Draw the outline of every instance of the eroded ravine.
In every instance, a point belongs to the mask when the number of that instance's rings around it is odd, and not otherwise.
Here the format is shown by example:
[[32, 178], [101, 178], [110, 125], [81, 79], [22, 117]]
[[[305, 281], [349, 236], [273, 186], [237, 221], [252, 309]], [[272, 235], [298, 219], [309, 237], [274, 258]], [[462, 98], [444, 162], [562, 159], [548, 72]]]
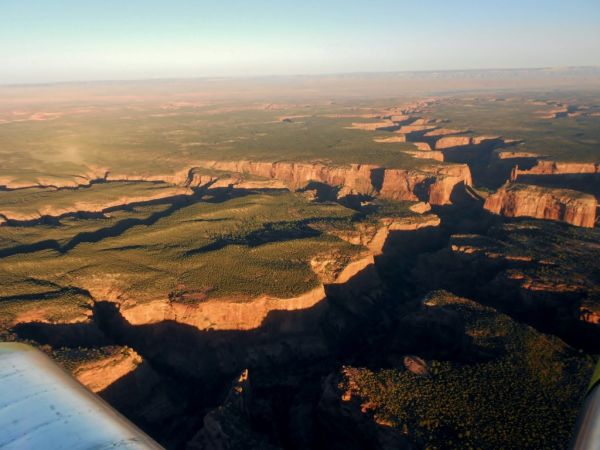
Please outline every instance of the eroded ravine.
[[[494, 136], [473, 136], [471, 130], [446, 128], [442, 125], [446, 120], [411, 115], [408, 111], [402, 110], [393, 114], [382, 113], [379, 117], [383, 122], [354, 123], [353, 128], [369, 131], [382, 131], [392, 134], [387, 138], [375, 138], [376, 143], [403, 142], [414, 144], [416, 150], [403, 150], [414, 158], [435, 160], [442, 162], [468, 165], [475, 186], [496, 191], [483, 206], [492, 213], [508, 217], [529, 217], [563, 221], [577, 226], [594, 227], [596, 220], [599, 195], [599, 167], [597, 163], [552, 161], [541, 155], [521, 150], [516, 146], [523, 145], [523, 141]], [[513, 191], [525, 188], [536, 191], [517, 198]]]
[[[498, 308], [513, 317], [568, 340], [573, 345], [585, 348], [585, 340], [594, 349], [599, 337], [597, 327], [556, 321], [566, 312], [553, 306], [541, 316], [538, 308], [525, 312], [512, 308], [501, 296], [513, 295], [516, 291], [497, 277], [509, 265], [483, 266], [472, 274], [470, 265], [455, 267], [452, 259], [431, 264], [452, 245], [452, 235], [471, 233], [485, 235], [492, 224], [502, 220], [482, 211], [480, 199], [459, 188], [469, 184], [463, 164], [459, 176], [441, 172], [439, 179], [427, 174], [360, 166], [335, 172], [313, 164], [301, 165], [242, 161], [221, 163], [207, 162], [208, 168], [249, 174], [282, 181], [294, 191], [315, 180], [338, 187], [339, 201], [352, 195], [398, 199], [424, 199], [441, 206], [433, 209], [443, 220], [430, 216], [419, 225], [389, 222], [363, 243], [371, 253], [353, 262], [332, 282], [325, 283], [302, 296], [287, 299], [264, 296], [242, 302], [238, 299], [204, 299], [193, 305], [168, 298], [152, 302], [121, 304], [110, 298], [94, 298], [91, 321], [69, 324], [33, 323], [16, 325], [16, 335], [58, 348], [100, 348], [116, 346], [132, 350], [134, 356], [119, 363], [111, 374], [117, 378], [108, 385], [99, 385], [89, 372], [107, 370], [100, 363], [79, 369], [80, 378], [93, 386], [101, 395], [168, 448], [217, 448], [225, 442], [232, 446], [236, 439], [256, 443], [256, 448], [333, 448], [341, 442], [349, 449], [375, 445], [368, 432], [361, 443], [343, 440], [350, 431], [348, 424], [334, 425], [340, 415], [327, 415], [327, 389], [333, 389], [331, 374], [346, 364], [385, 366], [385, 350], [392, 346], [405, 354], [433, 351], [418, 341], [423, 335], [408, 327], [405, 318], [421, 309], [423, 296], [430, 290], [443, 288]], [[47, 248], [65, 252], [82, 242], [95, 242], [120, 234], [136, 225], [150, 225], [200, 197], [200, 190], [195, 198], [188, 196], [146, 219], [127, 219], [113, 227], [79, 235], [64, 244], [46, 240], [13, 254]], [[459, 329], [450, 328], [450, 342], [440, 342], [434, 356], [464, 358], [457, 349], [464, 338]], [[249, 237], [259, 243], [273, 239], [268, 227]], [[240, 242], [225, 239], [208, 248], [202, 247], [194, 251], [207, 252]], [[314, 229], [300, 226], [300, 234], [279, 236], [283, 239], [305, 237]], [[225, 178], [220, 181], [229, 194], [238, 181]], [[490, 162], [488, 153], [479, 162], [479, 168]], [[470, 156], [454, 154], [468, 164]], [[446, 140], [449, 149], [459, 141]], [[570, 300], [559, 295], [552, 302]], [[583, 328], [589, 329], [581, 341], [581, 336]], [[525, 263], [512, 261], [516, 268]], [[478, 285], [493, 289], [476, 289]]]
[[[149, 432], [172, 448], [179, 448], [199, 430], [199, 422], [207, 410], [218, 405], [233, 378], [242, 370], [248, 368], [252, 374], [271, 374], [265, 381], [264, 395], [271, 397], [279, 388], [289, 393], [290, 388], [308, 383], [317, 389], [320, 379], [343, 361], [358, 353], [356, 350], [364, 347], [383, 331], [382, 324], [392, 324], [389, 313], [392, 304], [371, 255], [351, 267], [339, 277], [337, 283], [326, 285], [318, 301], [295, 310], [273, 308], [259, 323], [259, 327], [237, 330], [208, 330], [173, 319], [153, 320], [144, 324], [134, 325], [124, 318], [130, 313], [120, 311], [114, 303], [95, 301], [93, 322], [72, 325], [26, 324], [15, 327], [21, 337], [30, 338], [59, 347], [91, 347], [115, 344], [132, 348], [143, 358], [145, 366], [134, 370], [139, 374], [127, 376], [100, 392]], [[164, 417], [155, 419], [159, 422], [149, 423], [145, 413], [136, 416], [135, 409], [130, 406], [137, 391], [123, 392], [123, 404], [119, 404], [119, 385], [129, 386], [133, 378], [141, 378], [138, 383], [144, 384], [143, 374], [151, 378], [157, 376], [184, 389], [187, 399], [178, 414], [185, 417], [189, 427], [184, 433], [179, 426], [176, 434], [171, 435], [175, 420], [169, 408], [165, 408]], [[278, 429], [276, 443], [282, 445], [291, 440], [284, 430]], [[285, 384], [274, 390], [265, 387], [270, 383], [281, 383]], [[169, 396], [177, 397], [180, 390], [169, 387]], [[435, 228], [436, 222], [424, 222], [424, 229]], [[291, 387], [284, 380], [289, 376], [296, 379]], [[283, 375], [283, 380], [273, 379], [273, 374]], [[412, 233], [406, 230], [399, 229], [391, 233]], [[142, 403], [153, 403], [147, 398], [139, 398]], [[254, 382], [259, 390], [262, 382]]]
[[[100, 394], [168, 448], [217, 448], [219, 439], [231, 446], [237, 439], [275, 448], [330, 448], [344, 441], [347, 448], [361, 448], [374, 442], [346, 442], [344, 424], [331, 428], [333, 418], [322, 413], [325, 381], [343, 365], [386, 365], [386, 349], [391, 345], [405, 353], [432, 352], [430, 347], [420, 347], [419, 338], [402, 320], [419, 309], [424, 286], [414, 272], [420, 262], [437, 254], [449, 245], [451, 234], [476, 231], [483, 233], [498, 219], [476, 217], [462, 224], [453, 218], [453, 211], [442, 208], [437, 211], [444, 220], [422, 220], [423, 227], [399, 223], [385, 231], [385, 238], [372, 236], [372, 254], [332, 284], [327, 284], [311, 303], [277, 306], [277, 301], [265, 309], [253, 310], [252, 303], [228, 309], [226, 315], [220, 315], [227, 302], [208, 301], [182, 313], [170, 304], [139, 306], [153, 313], [145, 314], [107, 301], [95, 300], [92, 322], [79, 324], [34, 324], [17, 326], [16, 331], [20, 336], [58, 347], [88, 347], [118, 345], [133, 349], [144, 361], [129, 373], [101, 390]], [[214, 319], [237, 318], [208, 329], [197, 317], [215, 313]], [[463, 347], [446, 339], [444, 345], [434, 349], [446, 358]], [[448, 267], [441, 266], [427, 272], [430, 279], [444, 279]], [[468, 291], [482, 303], [488, 304], [495, 299]], [[230, 390], [230, 386], [242, 373], [240, 390]], [[462, 293], [467, 293], [449, 284], [442, 287]], [[232, 426], [238, 431], [222, 434], [217, 430], [230, 430]], [[462, 338], [458, 329], [453, 332], [459, 342]], [[241, 399], [234, 392], [246, 392]], [[522, 321], [528, 317], [516, 315]]]
[[[145, 202], [110, 208], [102, 212], [106, 213], [138, 206], [165, 205], [164, 209], [154, 212], [143, 218], [124, 218], [107, 227], [101, 227], [96, 230], [76, 234], [65, 242], [54, 240], [44, 240], [33, 243], [14, 246], [0, 249], [0, 258], [19, 254], [32, 253], [43, 250], [53, 250], [63, 253], [67, 252], [82, 243], [92, 243], [99, 242], [105, 239], [121, 235], [131, 228], [141, 225], [150, 226], [154, 224], [159, 220], [168, 217], [183, 208], [200, 201], [206, 193], [206, 187], [195, 189], [191, 195], [183, 195]], [[224, 196], [214, 191], [215, 197], [221, 201], [232, 196], [247, 195], [243, 192], [223, 192]]]

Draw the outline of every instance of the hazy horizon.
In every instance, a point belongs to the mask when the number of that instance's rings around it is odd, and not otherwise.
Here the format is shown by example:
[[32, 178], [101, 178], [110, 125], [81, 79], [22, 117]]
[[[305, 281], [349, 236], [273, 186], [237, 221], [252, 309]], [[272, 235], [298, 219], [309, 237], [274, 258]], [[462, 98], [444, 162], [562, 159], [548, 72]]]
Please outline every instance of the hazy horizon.
[[0, 6], [0, 57], [4, 62], [0, 77], [0, 84], [13, 84], [185, 78], [215, 78], [367, 73], [425, 72], [599, 66], [600, 31], [597, 26], [600, 15], [600, 4], [587, 0], [569, 2], [547, 1], [543, 7], [530, 0], [519, 2], [511, 0], [500, 5], [462, 0], [451, 2], [436, 1], [423, 5], [388, 0], [332, 2], [321, 4], [313, 0], [301, 3], [261, 1], [250, 4], [236, 0], [225, 5], [179, 0], [171, 2], [134, 0], [123, 4], [112, 0], [98, 4], [61, 0], [50, 3], [37, 0], [26, 0]]
[[80, 79], [45, 81], [0, 82], [0, 86], [5, 87], [56, 85], [71, 84], [132, 83], [136, 82], [145, 83], [179, 81], [183, 82], [190, 81], [223, 81], [274, 79], [346, 77], [395, 76], [401, 78], [407, 78], [412, 75], [418, 75], [425, 79], [434, 75], [445, 74], [449, 75], [454, 74], [470, 74], [495, 73], [500, 74], [504, 73], [527, 72], [548, 75], [561, 75], [567, 73], [577, 75], [581, 71], [583, 75], [589, 75], [589, 71], [599, 72], [594, 74], [600, 76], [600, 65], [573, 66], [513, 67], [500, 68], [496, 67], [466, 69], [462, 68], [450, 69], [428, 70], [355, 71], [343, 72], [301, 73], [249, 75], [240, 74], [205, 76], [182, 76], [135, 78], [114, 78]]

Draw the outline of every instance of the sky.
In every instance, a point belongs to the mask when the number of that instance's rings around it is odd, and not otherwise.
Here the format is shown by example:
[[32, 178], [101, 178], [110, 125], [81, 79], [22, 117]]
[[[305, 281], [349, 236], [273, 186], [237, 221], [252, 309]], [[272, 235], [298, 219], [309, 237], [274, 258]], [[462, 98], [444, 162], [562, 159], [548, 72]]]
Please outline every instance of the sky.
[[256, 0], [195, 0], [0, 0], [0, 84], [70, 81], [308, 74], [362, 72], [581, 66], [600, 66], [600, 0], [456, 0]]

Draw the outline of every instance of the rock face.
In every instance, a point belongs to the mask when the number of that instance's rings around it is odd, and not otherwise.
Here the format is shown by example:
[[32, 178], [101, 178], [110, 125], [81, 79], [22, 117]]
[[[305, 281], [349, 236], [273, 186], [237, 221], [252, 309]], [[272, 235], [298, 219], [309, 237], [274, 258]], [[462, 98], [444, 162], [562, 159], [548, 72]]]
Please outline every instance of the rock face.
[[468, 132], [468, 130], [449, 129], [445, 128], [439, 128], [425, 133], [426, 138], [427, 137], [447, 136], [452, 135], [459, 134], [463, 134]]
[[415, 158], [422, 159], [431, 159], [437, 161], [443, 162], [445, 159], [443, 152], [439, 151], [405, 151], [405, 153], [410, 155]]
[[382, 254], [390, 232], [403, 231], [414, 231], [429, 227], [438, 227], [441, 222], [440, 218], [433, 214], [424, 214], [432, 209], [428, 203], [419, 202], [410, 207], [411, 211], [415, 212], [423, 215], [421, 217], [399, 218], [383, 218], [378, 225], [363, 223], [356, 225], [353, 231], [330, 231], [330, 233], [350, 243], [367, 247], [373, 256], [378, 256]]
[[494, 143], [498, 143], [502, 142], [507, 143], [507, 141], [503, 140], [501, 136], [494, 136], [485, 135], [481, 136], [477, 136], [473, 137], [472, 142], [475, 145], [482, 145]]
[[429, 143], [423, 142], [412, 142], [412, 144], [416, 146], [418, 150], [423, 151], [431, 151], [431, 147]]
[[580, 319], [591, 324], [600, 325], [600, 308], [596, 307], [593, 309], [586, 307], [587, 305], [580, 308]]
[[403, 126], [397, 130], [397, 134], [398, 133], [406, 135], [409, 135], [413, 133], [423, 133], [434, 130], [437, 128], [435, 124], [431, 125], [432, 124], [417, 124], [413, 122], [412, 124]]
[[257, 329], [272, 311], [294, 311], [308, 309], [323, 301], [326, 296], [323, 286], [319, 287], [295, 298], [282, 299], [265, 296], [243, 302], [238, 299], [216, 299], [192, 305], [164, 300], [157, 300], [148, 303], [138, 304], [132, 307], [122, 309], [123, 317], [133, 325], [156, 323], [169, 320], [192, 326], [198, 329], [243, 330]]
[[0, 187], [11, 190], [35, 187], [42, 188], [72, 188], [87, 187], [96, 182], [131, 181], [163, 182], [175, 185], [190, 187], [199, 187], [211, 181], [212, 177], [198, 173], [194, 168], [186, 168], [175, 171], [156, 174], [138, 173], [121, 173], [105, 167], [93, 166], [87, 167], [87, 171], [74, 175], [70, 178], [61, 178], [49, 176], [40, 176], [30, 181], [25, 181], [17, 180], [9, 176], [0, 176]]
[[575, 174], [600, 174], [600, 163], [589, 163], [567, 162], [558, 162], [547, 160], [541, 160], [533, 167], [526, 170], [522, 170], [517, 167], [513, 171], [511, 177], [512, 180], [517, 180], [519, 175], [552, 175]]
[[529, 217], [562, 221], [574, 225], [584, 227], [594, 227], [596, 216], [597, 202], [594, 196], [567, 189], [551, 189], [531, 185], [507, 184], [486, 199], [484, 208], [490, 212], [508, 217]]
[[397, 124], [402, 124], [410, 122], [413, 118], [409, 115], [403, 114], [397, 115], [399, 114], [393, 114], [385, 117]]
[[[379, 245], [383, 247], [390, 225], [383, 228], [385, 236], [378, 232], [372, 239], [374, 254], [369, 254], [350, 263], [340, 271], [330, 283], [325, 283], [297, 297], [291, 298], [276, 298], [265, 295], [258, 298], [242, 300], [238, 298], [219, 298], [191, 304], [161, 299], [149, 302], [130, 305], [126, 303], [121, 305], [121, 314], [132, 325], [152, 324], [169, 320], [194, 327], [200, 330], [255, 330], [262, 326], [271, 314], [285, 312], [304, 311], [324, 305], [327, 301], [327, 291], [343, 286], [356, 276], [364, 272], [374, 272], [374, 256]], [[277, 324], [279, 332], [302, 332], [303, 323], [291, 319]], [[312, 267], [317, 272], [318, 267]]]
[[319, 182], [330, 186], [342, 188], [344, 192], [363, 195], [371, 195], [394, 200], [424, 200], [435, 205], [449, 204], [452, 191], [459, 185], [472, 185], [470, 168], [465, 164], [426, 167], [420, 170], [400, 169], [387, 169], [375, 165], [353, 164], [347, 167], [332, 167], [319, 163], [265, 162], [239, 161], [203, 161], [198, 165], [210, 169], [256, 175], [261, 177], [281, 180], [291, 189], [301, 189], [311, 182]]
[[[191, 326], [199, 330], [255, 330], [263, 325], [270, 315], [286, 312], [303, 311], [318, 307], [327, 308], [330, 292], [340, 292], [347, 288], [359, 292], [363, 290], [373, 293], [375, 289], [368, 285], [365, 289], [362, 284], [367, 277], [369, 282], [380, 283], [375, 271], [375, 257], [381, 255], [391, 232], [419, 230], [425, 228], [437, 228], [440, 224], [440, 218], [433, 214], [424, 214], [420, 216], [403, 218], [383, 218], [378, 225], [358, 224], [354, 230], [343, 232], [330, 232], [334, 235], [353, 244], [366, 246], [369, 250], [332, 274], [323, 274], [322, 267], [335, 264], [335, 255], [328, 255], [324, 258], [315, 257], [311, 263], [312, 269], [318, 275], [322, 282], [319, 286], [297, 297], [291, 298], [278, 298], [265, 295], [257, 298], [242, 300], [238, 298], [218, 298], [192, 303], [185, 303], [165, 298], [143, 303], [127, 301], [121, 302], [116, 297], [111, 300], [120, 304], [120, 314], [132, 325], [140, 325], [171, 321]], [[290, 319], [277, 325], [279, 332], [302, 332], [303, 323]], [[428, 205], [423, 204], [420, 209], [424, 213]]]
[[370, 131], [379, 130], [383, 130], [393, 128], [397, 126], [392, 120], [386, 120], [386, 121], [367, 123], [352, 123], [352, 126], [350, 128]]
[[410, 207], [410, 210], [419, 214], [423, 214], [430, 211], [431, 210], [431, 206], [427, 203], [421, 202], [415, 204]]
[[578, 107], [571, 106], [564, 104], [557, 104], [556, 107], [551, 109], [547, 111], [539, 111], [538, 114], [540, 114], [540, 118], [545, 119], [555, 119], [563, 117], [567, 117], [571, 111], [575, 111]]
[[471, 186], [472, 184], [470, 169], [467, 164], [454, 164], [456, 165], [440, 166], [434, 169], [435, 176], [428, 188], [428, 203], [435, 205], [442, 205], [452, 203], [451, 198], [453, 192], [457, 186], [462, 185]]
[[330, 167], [323, 164], [315, 163], [260, 162], [240, 160], [242, 161], [205, 161], [199, 162], [199, 166], [216, 170], [233, 172], [258, 176], [264, 178], [277, 179], [285, 182], [288, 187], [293, 190], [304, 188], [310, 181], [323, 183], [332, 186], [339, 186], [346, 187], [358, 193], [367, 195], [374, 193], [374, 188], [372, 183], [373, 171], [379, 168], [377, 166], [354, 164], [348, 167]]
[[400, 135], [396, 134], [396, 135], [390, 137], [382, 138], [376, 138], [375, 137], [374, 142], [381, 143], [402, 143], [406, 142], [406, 138], [404, 135]]
[[114, 382], [135, 370], [142, 362], [142, 358], [133, 349], [127, 348], [123, 348], [118, 355], [109, 356], [80, 365], [74, 372], [74, 376], [85, 386], [93, 392], [98, 393], [106, 388]]
[[446, 136], [441, 138], [436, 142], [435, 147], [436, 150], [445, 149], [456, 147], [461, 147], [470, 145], [472, 142], [472, 138], [468, 136]]

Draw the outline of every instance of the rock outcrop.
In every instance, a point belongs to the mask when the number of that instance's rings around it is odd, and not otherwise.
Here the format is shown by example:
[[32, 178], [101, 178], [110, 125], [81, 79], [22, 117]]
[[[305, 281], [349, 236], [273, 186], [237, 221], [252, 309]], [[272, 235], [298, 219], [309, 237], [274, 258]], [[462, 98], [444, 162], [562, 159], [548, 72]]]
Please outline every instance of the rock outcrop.
[[361, 164], [354, 164], [344, 167], [334, 167], [318, 163], [266, 162], [238, 161], [204, 161], [197, 163], [202, 167], [216, 170], [255, 175], [261, 177], [281, 180], [291, 189], [295, 190], [303, 188], [311, 182], [321, 183], [334, 187], [340, 187], [346, 193], [375, 196], [393, 200], [407, 200], [411, 201], [424, 200], [435, 205], [451, 204], [451, 192], [460, 185], [472, 185], [470, 169], [466, 164], [458, 164], [426, 167], [419, 170], [405, 169], [387, 169], [375, 165]]
[[186, 168], [168, 172], [151, 174], [147, 173], [131, 173], [121, 172], [105, 167], [90, 165], [80, 173], [69, 178], [57, 177], [46, 175], [39, 176], [31, 180], [21, 180], [11, 176], [0, 176], [0, 187], [8, 190], [30, 188], [53, 188], [57, 189], [87, 187], [96, 182], [111, 182], [121, 181], [138, 182], [142, 181], [153, 182], [163, 182], [175, 185], [187, 187], [199, 187], [209, 182], [212, 177], [198, 172], [196, 168]]
[[370, 131], [381, 130], [392, 129], [396, 127], [396, 125], [393, 121], [389, 120], [378, 122], [356, 123], [352, 123], [351, 129], [356, 129]]
[[484, 203], [484, 208], [490, 212], [508, 217], [528, 217], [562, 221], [574, 225], [584, 227], [594, 227], [596, 216], [597, 202], [594, 196], [567, 189], [553, 189], [530, 185], [512, 184], [507, 184], [495, 193], [489, 196]]
[[422, 202], [418, 202], [410, 207], [410, 210], [414, 212], [419, 214], [423, 214], [430, 211], [431, 210], [431, 206], [427, 203]]
[[74, 370], [73, 374], [77, 380], [93, 392], [97, 393], [103, 390], [116, 381], [134, 371], [142, 362], [142, 357], [130, 348], [124, 347], [117, 352], [117, 354], [107, 356], [103, 358], [93, 360], [80, 365]]
[[373, 256], [380, 256], [382, 253], [390, 232], [403, 231], [414, 231], [429, 227], [438, 227], [441, 222], [439, 216], [432, 214], [424, 215], [431, 210], [430, 204], [419, 202], [409, 207], [412, 211], [423, 216], [419, 216], [402, 218], [382, 218], [378, 224], [373, 224], [368, 222], [356, 224], [352, 230], [330, 230], [328, 233], [355, 245], [362, 245], [368, 248]]
[[381, 143], [402, 143], [406, 142], [406, 138], [404, 135], [396, 134], [394, 136], [382, 138], [376, 138], [375, 137], [374, 142]]
[[[326, 301], [327, 297], [326, 291], [336, 287], [340, 288], [362, 272], [374, 271], [374, 255], [368, 255], [351, 262], [339, 272], [331, 283], [323, 284], [297, 297], [291, 298], [278, 298], [265, 295], [255, 299], [225, 298], [219, 298], [193, 303], [183, 303], [166, 299], [161, 299], [149, 302], [133, 304], [126, 302], [121, 305], [121, 314], [131, 325], [140, 325], [157, 323], [169, 320], [192, 326], [200, 330], [253, 330], [262, 326], [269, 315], [275, 312], [305, 311], [315, 307]], [[279, 331], [284, 332], [301, 332], [305, 324], [291, 320], [278, 323]], [[379, 242], [376, 236], [373, 240]]]
[[412, 120], [413, 120], [411, 116], [404, 114], [390, 114], [392, 115], [384, 116], [384, 118], [388, 119], [397, 124], [403, 124], [408, 123]]
[[301, 189], [312, 181], [319, 182], [332, 186], [344, 186], [362, 194], [370, 194], [374, 191], [371, 179], [373, 175], [373, 170], [379, 167], [372, 165], [353, 164], [348, 167], [332, 167], [318, 163], [257, 162], [241, 160], [239, 161], [206, 161], [198, 162], [199, 166], [219, 171], [253, 175], [264, 178], [277, 179], [285, 182], [288, 187], [293, 190]]
[[468, 136], [444, 136], [437, 140], [435, 144], [435, 149], [439, 150], [457, 147], [462, 147], [470, 145], [473, 143], [473, 139]]
[[475, 145], [484, 145], [496, 143], [510, 143], [509, 141], [505, 140], [500, 136], [496, 136], [485, 135], [481, 136], [474, 136], [471, 142]]
[[600, 163], [563, 162], [560, 162], [548, 160], [539, 160], [537, 164], [529, 169], [521, 170], [518, 166], [514, 168], [511, 177], [512, 180], [517, 180], [520, 175], [557, 175], [580, 174], [600, 174]]
[[580, 307], [580, 319], [588, 323], [598, 325], [600, 326], [600, 306], [596, 305], [589, 301], [589, 304], [585, 304]]
[[413, 122], [412, 124], [408, 125], [404, 125], [399, 128], [396, 132], [401, 134], [408, 135], [415, 133], [422, 134], [426, 132], [435, 130], [438, 127], [434, 124], [417, 124]]
[[[381, 255], [390, 233], [400, 231], [414, 231], [430, 227], [437, 227], [441, 224], [439, 217], [432, 214], [403, 218], [383, 218], [378, 225], [366, 224], [358, 224], [354, 230], [346, 231], [331, 230], [330, 233], [353, 244], [366, 246], [369, 251], [336, 270], [324, 270], [323, 267], [340, 265], [335, 254], [314, 259], [311, 263], [312, 268], [322, 281], [320, 285], [295, 298], [278, 298], [265, 295], [252, 299], [228, 298], [217, 298], [193, 302], [182, 302], [166, 299], [159, 299], [144, 303], [138, 303], [131, 301], [120, 301], [118, 297], [110, 300], [121, 303], [120, 314], [132, 325], [139, 325], [163, 322], [169, 320], [192, 326], [200, 330], [251, 330], [259, 328], [270, 314], [279, 311], [298, 311], [313, 308], [325, 302], [330, 291], [340, 290], [354, 278], [365, 272], [373, 271], [375, 264], [374, 257]], [[301, 324], [290, 321], [281, 323], [281, 332], [302, 331], [296, 328]]]
[[[293, 311], [309, 309], [326, 299], [325, 289], [322, 285], [299, 296], [292, 298], [279, 298], [264, 296], [255, 299], [221, 298], [194, 303], [182, 303], [165, 299], [160, 299], [145, 303], [140, 303], [133, 305], [124, 304], [121, 309], [121, 313], [126, 320], [133, 325], [151, 324], [171, 320], [194, 327], [201, 330], [211, 329], [218, 330], [249, 330], [258, 328], [272, 311]], [[372, 263], [371, 259], [364, 264]]]
[[453, 135], [460, 134], [468, 133], [470, 131], [466, 130], [451, 129], [445, 128], [438, 128], [436, 129], [428, 132], [423, 136], [428, 137], [437, 137]]
[[418, 150], [423, 151], [430, 151], [432, 150], [430, 144], [425, 142], [412, 142], [412, 144], [416, 146]]
[[568, 107], [565, 105], [557, 108], [552, 109], [549, 111], [542, 111], [538, 114], [540, 114], [540, 118], [545, 119], [554, 119], [562, 117], [566, 117], [568, 113]]
[[441, 162], [443, 162], [445, 159], [444, 153], [440, 151], [412, 151], [404, 151], [404, 153], [408, 154], [415, 158], [420, 159], [429, 159]]
[[536, 153], [523, 151], [498, 151], [494, 153], [495, 157], [499, 160], [513, 159], [532, 158], [538, 158], [540, 155]]
[[583, 116], [598, 116], [598, 111], [590, 111], [590, 107], [574, 104], [568, 104], [553, 102], [548, 102], [543, 104], [546, 106], [553, 106], [555, 107], [547, 111], [538, 111], [538, 113], [542, 119], [555, 119], [568, 117], [571, 118]]

